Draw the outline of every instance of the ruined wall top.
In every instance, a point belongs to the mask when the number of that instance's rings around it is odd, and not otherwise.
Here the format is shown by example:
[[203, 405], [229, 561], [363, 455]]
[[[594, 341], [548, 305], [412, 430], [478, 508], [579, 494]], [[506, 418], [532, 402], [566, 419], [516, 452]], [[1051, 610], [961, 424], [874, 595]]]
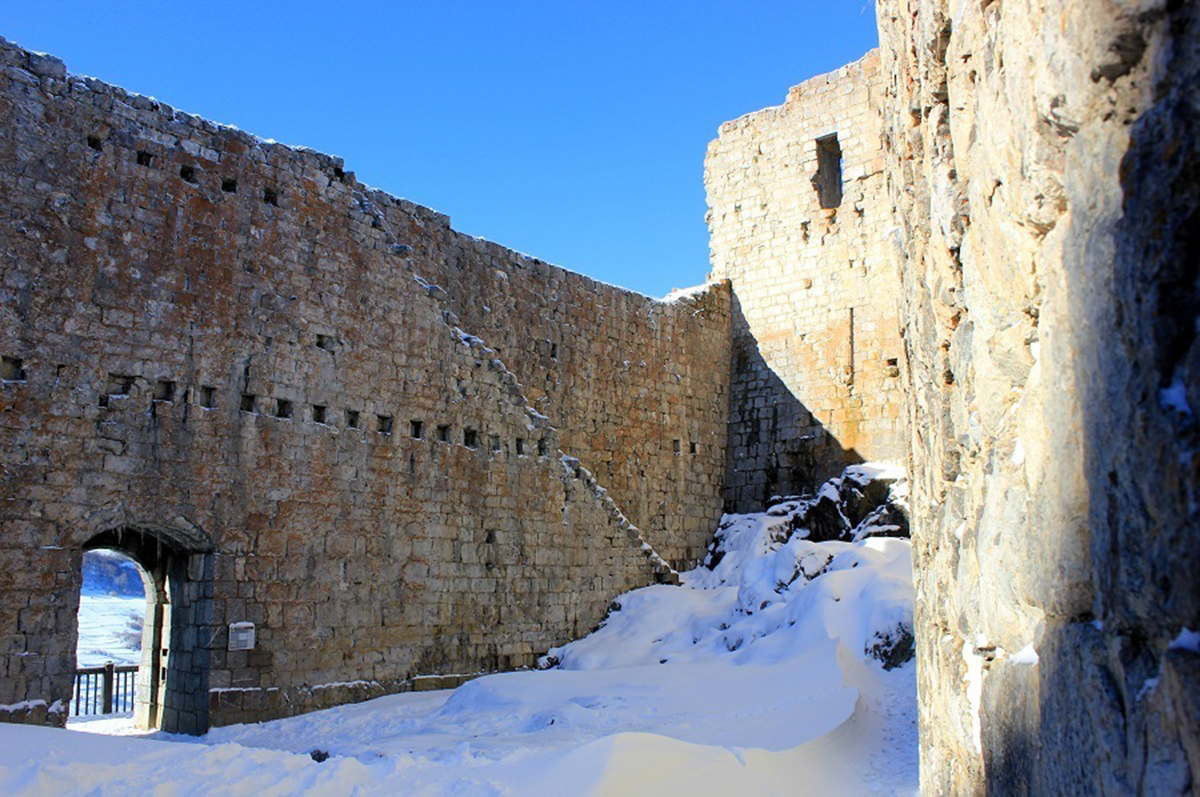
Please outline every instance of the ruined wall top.
[[731, 279], [734, 293], [734, 354], [726, 505], [743, 512], [761, 506], [771, 495], [800, 492], [835, 474], [844, 464], [870, 459], [900, 461], [904, 452], [901, 415], [903, 352], [897, 319], [898, 280], [885, 234], [894, 226], [884, 191], [879, 56], [874, 50], [860, 60], [793, 87], [782, 105], [753, 112], [721, 125], [718, 138], [709, 145], [705, 168], [713, 277]]

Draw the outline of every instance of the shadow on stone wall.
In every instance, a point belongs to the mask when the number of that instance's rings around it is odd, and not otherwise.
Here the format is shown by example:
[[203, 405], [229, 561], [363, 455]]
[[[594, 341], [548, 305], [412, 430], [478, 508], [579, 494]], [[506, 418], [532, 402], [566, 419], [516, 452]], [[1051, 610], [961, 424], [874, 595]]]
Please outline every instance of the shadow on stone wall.
[[772, 496], [801, 494], [815, 489], [828, 478], [838, 475], [845, 466], [862, 462], [863, 458], [852, 448], [844, 448], [834, 436], [793, 393], [762, 355], [758, 341], [751, 332], [735, 290], [731, 299], [732, 331], [729, 430], [724, 496], [726, 512], [760, 511]]
[[[1200, 84], [1200, 5], [1181, 3], [1169, 10], [1164, 25], [1171, 39], [1155, 102], [1131, 127], [1131, 142], [1120, 167], [1123, 204], [1113, 243], [1091, 239], [1067, 266], [1072, 316], [1080, 320], [1075, 379], [1079, 392], [1088, 511], [1086, 528], [1063, 539], [1042, 572], [1066, 581], [1080, 597], [1049, 607], [1037, 643], [1038, 667], [1003, 667], [994, 674], [1014, 682], [987, 685], [996, 705], [984, 707], [995, 730], [986, 742], [988, 794], [1185, 794], [1200, 780], [1200, 653], [1174, 642], [1185, 628], [1200, 629], [1198, 502], [1200, 430], [1200, 350], [1196, 322], [1200, 315], [1200, 109], [1195, 104], [1194, 87]], [[1145, 19], [1126, 35], [1145, 46], [1155, 32]]]

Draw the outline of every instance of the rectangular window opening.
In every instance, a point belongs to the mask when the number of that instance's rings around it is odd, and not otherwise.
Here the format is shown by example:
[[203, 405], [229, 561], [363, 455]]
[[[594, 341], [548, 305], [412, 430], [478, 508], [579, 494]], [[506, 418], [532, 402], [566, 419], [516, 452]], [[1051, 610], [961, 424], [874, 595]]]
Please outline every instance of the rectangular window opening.
[[256, 396], [253, 394], [242, 394], [239, 407], [242, 412], [254, 413], [255, 411]]
[[280, 398], [276, 400], [275, 413], [275, 417], [283, 419], [288, 419], [292, 418], [293, 412], [293, 403], [289, 400]]
[[170, 402], [174, 401], [176, 385], [175, 381], [167, 380], [158, 380], [155, 387], [153, 397], [153, 401]]
[[221, 190], [226, 193], [237, 193], [237, 180], [232, 178], [223, 178], [221, 186]]
[[548, 442], [546, 438], [539, 438], [537, 445], [537, 454], [540, 458], [548, 455]]
[[439, 442], [446, 443], [450, 442], [450, 425], [439, 425], [437, 428], [437, 438]]
[[839, 207], [842, 200], [842, 152], [836, 133], [816, 139], [817, 153], [817, 172], [813, 179], [813, 184], [817, 191], [821, 208], [830, 209]]
[[148, 151], [138, 151], [136, 154], [136, 161], [138, 165], [148, 167], [152, 166], [153, 157]]
[[323, 350], [332, 352], [335, 347], [335, 340], [330, 336], [322, 334], [317, 334], [316, 339], [316, 346]]
[[392, 416], [388, 415], [377, 415], [377, 430], [380, 434], [387, 435], [391, 435], [393, 431], [394, 420]]
[[413, 439], [423, 439], [423, 422], [419, 420], [410, 420], [410, 434]]
[[478, 447], [478, 433], [476, 429], [466, 428], [463, 434], [463, 446], [474, 449]]
[[0, 358], [0, 380], [12, 382], [26, 380], [26, 374], [23, 365], [23, 360], [15, 357], [4, 356]]
[[673, 453], [677, 455], [681, 453], [681, 441], [678, 439], [674, 439], [672, 442]]
[[345, 412], [346, 423], [347, 427], [357, 429], [360, 425], [360, 411], [347, 409]]
[[489, 435], [489, 449], [491, 453], [499, 453], [501, 449], [501, 443], [499, 435]]
[[694, 455], [698, 453], [698, 444], [695, 442], [690, 442], [690, 453]]
[[215, 388], [211, 386], [202, 386], [199, 391], [199, 402], [201, 407], [205, 409], [212, 409], [216, 408], [215, 393]]
[[89, 135], [87, 138], [87, 144], [90, 149], [97, 151], [102, 151], [102, 140], [98, 137]]
[[550, 351], [550, 355], [552, 359], [557, 359], [558, 355], [558, 343], [551, 343]]
[[278, 201], [279, 195], [276, 189], [272, 188], [265, 188], [263, 192], [263, 202], [273, 206], [278, 206]]
[[311, 410], [312, 419], [314, 423], [322, 424], [326, 424], [327, 414], [327, 406], [313, 404]]
[[195, 166], [185, 165], [180, 167], [180, 177], [187, 182], [194, 184], [197, 182]]
[[518, 456], [523, 456], [526, 454], [525, 445], [525, 438], [516, 438], [515, 443], [515, 449]]

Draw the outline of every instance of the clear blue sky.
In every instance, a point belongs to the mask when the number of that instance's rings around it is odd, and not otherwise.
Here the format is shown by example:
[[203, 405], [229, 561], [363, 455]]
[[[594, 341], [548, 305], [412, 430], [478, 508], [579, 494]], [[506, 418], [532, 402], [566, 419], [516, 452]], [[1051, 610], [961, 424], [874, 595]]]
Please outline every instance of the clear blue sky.
[[704, 281], [708, 267], [703, 174], [704, 149], [722, 121], [783, 101], [788, 86], [856, 59], [877, 43], [872, 0], [708, 0], [576, 2], [452, 2], [160, 2], [0, 0], [0, 36], [63, 58], [72, 72], [94, 76], [258, 135], [342, 156], [361, 181], [450, 214], [453, 226], [605, 281], [653, 295]]

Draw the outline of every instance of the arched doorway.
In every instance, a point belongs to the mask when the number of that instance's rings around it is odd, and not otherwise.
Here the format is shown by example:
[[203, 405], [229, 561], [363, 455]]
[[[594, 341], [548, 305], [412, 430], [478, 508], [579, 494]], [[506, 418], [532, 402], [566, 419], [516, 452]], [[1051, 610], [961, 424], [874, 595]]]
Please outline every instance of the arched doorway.
[[146, 673], [141, 667], [147, 597], [152, 587], [149, 576], [135, 561], [119, 551], [108, 549], [93, 549], [84, 552], [79, 600], [75, 679], [68, 726], [76, 729], [109, 733], [123, 733], [132, 725], [137, 681]]
[[208, 728], [208, 684], [209, 652], [207, 644], [211, 636], [212, 557], [211, 547], [201, 533], [163, 529], [124, 527], [98, 533], [84, 544], [83, 551], [102, 550], [115, 551], [133, 560], [144, 573], [146, 606], [141, 641], [141, 658], [135, 696], [133, 717], [136, 727], [182, 733], [204, 733]]

